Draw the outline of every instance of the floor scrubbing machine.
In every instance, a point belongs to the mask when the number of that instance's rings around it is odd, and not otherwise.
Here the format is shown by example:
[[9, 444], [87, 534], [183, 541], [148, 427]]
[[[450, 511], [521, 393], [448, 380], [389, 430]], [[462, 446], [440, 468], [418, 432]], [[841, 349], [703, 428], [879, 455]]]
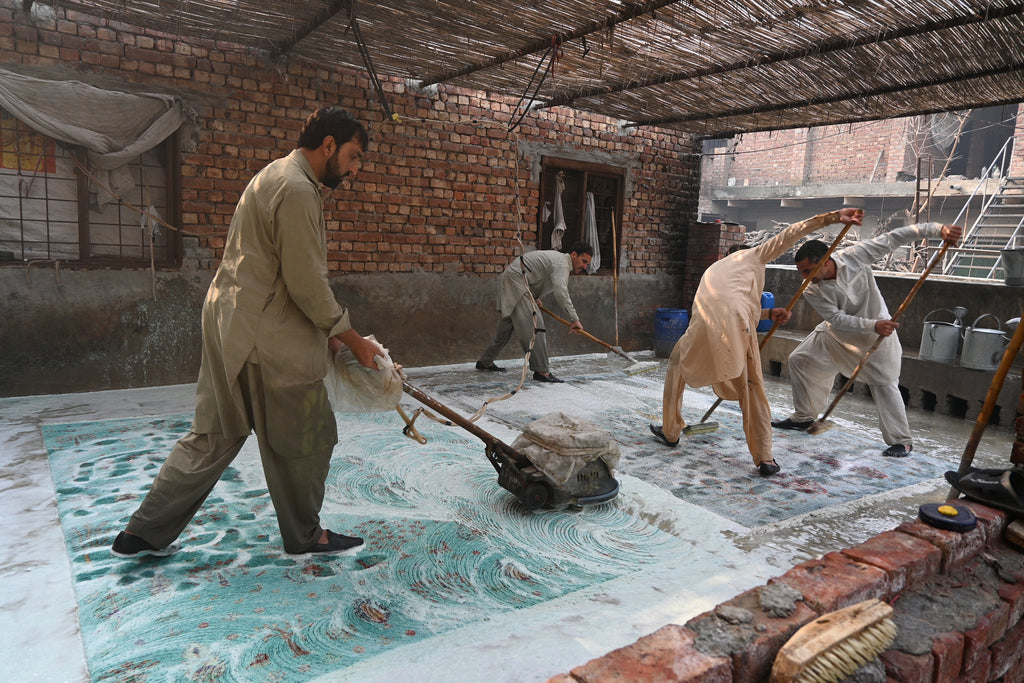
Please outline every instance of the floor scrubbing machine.
[[[619, 484], [602, 459], [596, 459], [589, 462], [569, 479], [565, 484], [557, 485], [530, 463], [526, 456], [405, 381], [403, 387], [404, 392], [485, 442], [485, 454], [497, 472], [499, 485], [516, 496], [528, 509], [535, 510], [547, 506], [558, 508], [570, 505], [587, 506], [606, 502], [615, 498], [619, 490]], [[410, 424], [402, 432], [409, 435]]]

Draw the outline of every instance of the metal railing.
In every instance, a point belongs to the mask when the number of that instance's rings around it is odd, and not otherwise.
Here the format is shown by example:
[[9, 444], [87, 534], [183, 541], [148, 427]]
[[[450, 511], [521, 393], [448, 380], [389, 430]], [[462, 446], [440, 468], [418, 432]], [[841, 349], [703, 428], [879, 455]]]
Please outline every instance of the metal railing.
[[[991, 244], [972, 246], [977, 241], [979, 229], [986, 217], [990, 216], [990, 210], [995, 199], [1002, 193], [1006, 186], [1007, 177], [1003, 170], [1009, 167], [1014, 147], [1014, 137], [1010, 136], [1006, 141], [990, 164], [984, 168], [978, 182], [954, 220], [953, 224], [960, 224], [968, 214], [969, 207], [976, 198], [980, 199], [981, 209], [977, 217], [963, 236], [960, 247], [948, 250], [954, 253], [953, 257], [948, 259], [941, 272], [945, 274], [955, 274], [956, 269], [968, 269], [975, 268], [975, 259], [984, 259], [986, 267], [992, 262], [985, 277], [992, 279], [1000, 268], [1000, 251]], [[1024, 217], [1006, 241], [1006, 247], [1014, 243], [1017, 238], [1024, 230]], [[996, 192], [988, 193], [988, 180], [1001, 179]]]

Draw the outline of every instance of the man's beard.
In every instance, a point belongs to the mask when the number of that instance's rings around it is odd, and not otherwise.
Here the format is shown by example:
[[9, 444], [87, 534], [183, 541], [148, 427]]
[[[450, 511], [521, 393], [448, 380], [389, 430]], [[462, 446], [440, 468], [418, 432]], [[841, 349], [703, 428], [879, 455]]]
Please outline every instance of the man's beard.
[[333, 190], [339, 185], [347, 173], [343, 174], [339, 172], [339, 168], [337, 160], [340, 149], [335, 152], [335, 153], [327, 162], [324, 180], [321, 181], [323, 185]]

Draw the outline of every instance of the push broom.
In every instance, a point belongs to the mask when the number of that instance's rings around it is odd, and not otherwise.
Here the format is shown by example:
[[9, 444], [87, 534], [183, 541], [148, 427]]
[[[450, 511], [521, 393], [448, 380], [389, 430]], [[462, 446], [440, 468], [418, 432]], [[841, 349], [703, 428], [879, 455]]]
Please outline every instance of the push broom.
[[[660, 364], [656, 362], [643, 362], [637, 361], [624, 352], [621, 348], [611, 345], [592, 335], [584, 330], [580, 330], [580, 334], [608, 349], [610, 351], [630, 361], [632, 365], [625, 369], [626, 374], [637, 374], [658, 368]], [[571, 327], [572, 323], [560, 317], [542, 305], [539, 305], [540, 309], [562, 324]]]
[[[815, 265], [808, 276], [803, 281], [785, 308], [786, 311], [791, 311], [806, 289], [840, 243], [853, 224], [851, 223], [845, 225], [823, 256]], [[708, 418], [722, 402], [723, 398], [718, 398], [703, 416], [698, 424], [690, 425], [683, 429], [682, 433], [687, 436], [713, 432], [719, 428], [719, 422], [708, 422]], [[764, 349], [769, 340], [780, 326], [780, 322], [776, 321], [764, 336], [759, 344], [759, 351]]]
[[[880, 334], [864, 355], [844, 385], [820, 418], [807, 427], [806, 432], [813, 435], [821, 434], [836, 425], [827, 419], [845, 393], [852, 387], [855, 379], [869, 358], [887, 336]], [[914, 285], [896, 312], [890, 319], [895, 323], [903, 313], [937, 263], [942, 259], [949, 246], [949, 242], [943, 241], [943, 245]]]

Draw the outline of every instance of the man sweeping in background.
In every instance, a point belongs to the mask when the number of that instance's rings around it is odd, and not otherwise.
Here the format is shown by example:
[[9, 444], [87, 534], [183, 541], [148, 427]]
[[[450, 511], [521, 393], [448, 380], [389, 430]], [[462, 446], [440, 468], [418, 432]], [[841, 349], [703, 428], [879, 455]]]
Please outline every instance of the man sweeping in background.
[[[806, 290], [804, 298], [824, 320], [792, 351], [788, 358], [794, 410], [787, 419], [772, 422], [773, 427], [781, 429], [806, 430], [825, 408], [837, 372], [849, 377], [879, 336], [886, 337], [863, 365], [857, 378], [867, 384], [876, 407], [883, 439], [888, 446], [881, 454], [887, 457], [905, 457], [911, 452], [913, 444], [903, 399], [898, 385], [901, 367], [902, 348], [896, 333], [899, 324], [892, 319], [873, 275], [872, 264], [901, 247], [923, 239], [939, 237], [954, 245], [963, 232], [959, 226], [925, 223], [897, 229], [837, 252], [824, 263]], [[828, 244], [811, 239], [798, 249], [794, 258], [798, 270], [806, 280], [828, 250]]]
[[[667, 446], [675, 447], [686, 424], [681, 413], [684, 386], [688, 384], [693, 387], [711, 386], [720, 398], [739, 401], [747, 444], [755, 465], [762, 476], [771, 476], [781, 470], [772, 454], [771, 415], [764, 387], [756, 327], [762, 315], [760, 300], [764, 285], [765, 267], [781, 255], [805, 235], [834, 223], [861, 225], [863, 211], [847, 207], [843, 210], [820, 215], [792, 225], [756, 247], [735, 251], [710, 266], [703, 275], [694, 299], [690, 324], [671, 352], [663, 392], [663, 425], [650, 425], [651, 432]], [[790, 313], [784, 308], [773, 308], [768, 315], [781, 324], [789, 321]]]
[[495, 334], [476, 363], [475, 369], [485, 371], [505, 371], [494, 362], [515, 332], [524, 355], [533, 346], [528, 365], [533, 372], [533, 379], [540, 382], [559, 383], [564, 382], [550, 372], [543, 318], [536, 304], [545, 296], [552, 295], [570, 325], [570, 333], [581, 332], [583, 328], [568, 292], [568, 279], [570, 274], [583, 274], [590, 263], [594, 250], [586, 242], [576, 242], [567, 254], [554, 250], [530, 251], [513, 260], [501, 275], [499, 285], [498, 308], [501, 316]]

